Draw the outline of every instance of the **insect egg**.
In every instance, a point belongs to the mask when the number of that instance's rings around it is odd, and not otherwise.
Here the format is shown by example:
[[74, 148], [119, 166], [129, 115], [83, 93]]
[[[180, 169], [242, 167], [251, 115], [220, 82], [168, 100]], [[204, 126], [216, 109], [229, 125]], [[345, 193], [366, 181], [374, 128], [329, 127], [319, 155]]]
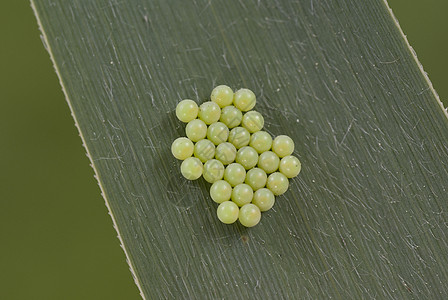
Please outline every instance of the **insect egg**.
[[228, 142], [227, 142], [219, 144], [216, 148], [215, 154], [215, 158], [222, 162], [225, 166], [235, 161], [237, 151], [234, 145]]
[[181, 172], [184, 177], [189, 180], [195, 180], [199, 178], [202, 174], [203, 170], [203, 165], [201, 161], [198, 158], [194, 157], [189, 157], [182, 162], [181, 167]]
[[191, 140], [190, 139], [183, 137], [179, 137], [181, 138], [178, 138], [173, 142], [171, 147], [171, 151], [174, 157], [180, 160], [184, 160], [189, 157], [193, 155], [194, 146]]
[[242, 207], [240, 208], [239, 212], [239, 216], [238, 218], [241, 224], [246, 227], [252, 227], [258, 224], [261, 218], [261, 212], [259, 208], [255, 205], [250, 203], [251, 204], [246, 204]]
[[221, 112], [220, 121], [227, 125], [229, 129], [230, 128], [233, 128], [238, 126], [241, 124], [243, 115], [241, 111], [235, 107], [233, 106], [228, 106], [223, 108]]
[[262, 115], [259, 112], [255, 111], [248, 111], [243, 117], [242, 122], [242, 126], [247, 129], [250, 133], [254, 133], [261, 130], [263, 128], [264, 124], [264, 119]]
[[267, 173], [271, 173], [275, 172], [278, 168], [280, 159], [279, 158], [274, 152], [271, 151], [267, 151], [260, 154], [258, 161], [258, 167], [262, 169]]
[[228, 141], [231, 143], [238, 149], [248, 145], [250, 141], [250, 134], [248, 130], [242, 127], [235, 127], [230, 131]]
[[206, 161], [203, 168], [203, 176], [206, 181], [210, 183], [213, 183], [223, 178], [224, 172], [224, 168], [223, 164], [219, 161], [215, 159], [209, 159], [211, 160]]
[[240, 207], [251, 202], [253, 198], [253, 189], [248, 185], [243, 183], [235, 186], [233, 189], [231, 196], [232, 201], [234, 202]]
[[247, 172], [246, 176], [245, 183], [251, 186], [253, 189], [255, 191], [264, 187], [265, 187], [267, 179], [267, 175], [265, 171], [259, 168], [252, 168]]
[[256, 191], [255, 190], [254, 197], [252, 203], [259, 207], [259, 209], [263, 212], [267, 211], [272, 208], [275, 202], [275, 198], [274, 194], [270, 190], [266, 188], [263, 188]]
[[214, 202], [218, 204], [216, 212], [218, 219], [225, 224], [231, 224], [238, 220], [244, 227], [253, 227], [261, 221], [261, 213], [270, 210], [275, 203], [275, 197], [286, 192], [289, 186], [289, 179], [298, 175], [301, 170], [301, 164], [298, 158], [292, 155], [294, 151], [294, 141], [286, 135], [278, 135], [274, 140], [270, 133], [262, 130], [264, 126], [264, 117], [260, 112], [252, 110], [256, 104], [256, 95], [251, 90], [244, 88], [240, 89], [235, 92], [227, 85], [219, 85], [214, 88], [210, 95], [210, 100], [203, 103], [199, 106], [194, 100], [186, 99], [178, 103], [175, 112], [178, 119], [187, 124], [185, 129], [186, 137], [177, 138], [171, 145], [171, 151], [174, 157], [182, 161], [180, 168], [183, 176], [189, 180], [195, 180], [203, 176], [205, 181], [211, 183], [210, 196]]
[[199, 119], [196, 119], [189, 122], [186, 127], [186, 134], [189, 139], [194, 142], [196, 142], [200, 140], [205, 138], [207, 133], [207, 126], [203, 121]]
[[251, 90], [243, 88], [235, 92], [233, 102], [235, 107], [239, 109], [244, 112], [250, 110], [255, 106], [256, 102], [256, 97], [254, 93]]
[[287, 177], [281, 173], [279, 172], [275, 172], [268, 176], [266, 187], [273, 192], [273, 194], [277, 196], [282, 194], [285, 193], [289, 186], [289, 181]]
[[198, 158], [203, 162], [205, 162], [213, 158], [215, 154], [215, 146], [212, 142], [207, 139], [202, 139], [195, 144], [194, 149], [194, 156]]
[[216, 145], [218, 145], [222, 143], [227, 141], [229, 134], [229, 130], [227, 126], [224, 123], [220, 122], [215, 122], [210, 125], [207, 130], [207, 138], [211, 141]]
[[239, 149], [236, 156], [236, 162], [240, 164], [247, 170], [252, 168], [257, 165], [258, 159], [258, 154], [256, 150], [249, 146], [246, 146]]
[[219, 220], [223, 223], [227, 224], [231, 224], [235, 222], [238, 218], [239, 214], [239, 209], [237, 205], [234, 202], [230, 201], [224, 201], [218, 206], [217, 211], [217, 215]]
[[176, 110], [176, 115], [179, 120], [183, 122], [187, 123], [197, 118], [198, 112], [198, 105], [193, 100], [185, 99], [187, 100], [183, 100], [177, 105]]
[[274, 152], [281, 158], [292, 154], [294, 150], [294, 143], [292, 139], [288, 136], [284, 135], [280, 135], [275, 138], [272, 145], [272, 151]]
[[288, 155], [290, 156], [286, 156], [281, 159], [279, 167], [279, 171], [289, 178], [292, 178], [296, 176], [300, 173], [301, 169], [301, 164], [298, 158], [294, 157], [296, 156]]
[[198, 114], [199, 118], [205, 122], [205, 124], [209, 125], [213, 123], [218, 121], [220, 119], [221, 111], [221, 110], [218, 104], [214, 102], [210, 101], [208, 101], [200, 105]]
[[212, 101], [216, 103], [222, 108], [228, 106], [232, 104], [234, 95], [233, 90], [229, 87], [225, 85], [219, 85], [213, 89], [210, 97]]
[[217, 203], [222, 203], [222, 202], [230, 200], [232, 191], [232, 187], [231, 186], [227, 181], [223, 180], [219, 180], [215, 182], [211, 185], [210, 191], [211, 199]]
[[226, 167], [224, 174], [224, 179], [228, 182], [229, 182], [231, 186], [235, 186], [239, 184], [244, 182], [246, 176], [246, 172], [243, 166], [237, 163], [232, 163]]
[[254, 133], [251, 135], [250, 144], [248, 144], [252, 147], [260, 154], [267, 151], [271, 149], [272, 143], [272, 138], [270, 134], [264, 131], [259, 131]]

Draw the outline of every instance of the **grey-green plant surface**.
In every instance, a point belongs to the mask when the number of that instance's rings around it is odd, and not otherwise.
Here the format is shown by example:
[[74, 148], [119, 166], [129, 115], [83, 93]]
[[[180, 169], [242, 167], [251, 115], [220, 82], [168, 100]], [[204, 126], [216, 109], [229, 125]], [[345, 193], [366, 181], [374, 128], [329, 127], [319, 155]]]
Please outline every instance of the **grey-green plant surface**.
[[[448, 297], [447, 217], [448, 205], [448, 117], [384, 1], [286, 1], [180, 1], [54, 1], [34, 0], [33, 5], [48, 49], [75, 119], [141, 294], [146, 298], [236, 298], [247, 299], [301, 298], [328, 299], [396, 298], [441, 299]], [[287, 134], [293, 138], [303, 168], [299, 177], [292, 180], [288, 192], [277, 199], [274, 209], [263, 214], [261, 223], [253, 228], [221, 224], [216, 216], [216, 204], [209, 198], [208, 185], [204, 180], [189, 183], [180, 176], [179, 164], [170, 153], [171, 141], [184, 133], [184, 127], [175, 117], [175, 106], [182, 98], [191, 98], [201, 103], [207, 99], [213, 87], [224, 83], [234, 88], [246, 87], [255, 91], [258, 101], [256, 108], [265, 116], [267, 130], [274, 135]]]

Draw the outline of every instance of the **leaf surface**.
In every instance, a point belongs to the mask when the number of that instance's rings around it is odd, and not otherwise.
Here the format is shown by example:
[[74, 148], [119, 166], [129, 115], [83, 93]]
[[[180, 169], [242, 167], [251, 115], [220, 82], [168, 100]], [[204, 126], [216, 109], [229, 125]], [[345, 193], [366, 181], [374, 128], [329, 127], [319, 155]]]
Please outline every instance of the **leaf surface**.
[[[436, 94], [385, 3], [381, 1], [286, 1], [131, 0], [127, 1], [54, 1], [34, 0], [33, 4], [44, 38], [93, 166], [137, 284], [144, 298], [211, 298], [248, 299], [303, 298], [321, 299], [404, 298], [432, 299], [448, 297], [447, 215], [448, 207], [448, 119]], [[175, 117], [175, 106], [182, 98], [191, 98], [201, 103], [208, 98], [213, 87], [224, 83], [234, 88], [246, 87], [255, 91], [258, 100], [256, 109], [265, 116], [266, 130], [274, 135], [287, 134], [295, 141], [297, 154], [302, 163], [302, 171], [271, 211], [263, 214], [261, 223], [250, 230], [238, 225], [229, 226], [219, 223], [206, 181], [186, 182], [180, 175], [180, 164], [170, 153], [171, 141], [184, 134], [184, 126]]]

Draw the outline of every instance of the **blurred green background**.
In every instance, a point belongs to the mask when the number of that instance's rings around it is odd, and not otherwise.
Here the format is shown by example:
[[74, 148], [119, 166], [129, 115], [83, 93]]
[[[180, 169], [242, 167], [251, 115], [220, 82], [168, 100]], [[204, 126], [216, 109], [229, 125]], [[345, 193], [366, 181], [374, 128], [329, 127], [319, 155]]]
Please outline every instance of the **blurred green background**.
[[[0, 150], [0, 299], [141, 299], [134, 284], [114, 229], [87, 158], [49, 58], [41, 43], [40, 36], [33, 13], [28, 1], [0, 1], [1, 42], [0, 53], [0, 92], [2, 103], [0, 123], [0, 136], [2, 143]], [[447, 105], [448, 89], [446, 71], [448, 67], [448, 17], [448, 0], [391, 0], [389, 3], [441, 98]]]

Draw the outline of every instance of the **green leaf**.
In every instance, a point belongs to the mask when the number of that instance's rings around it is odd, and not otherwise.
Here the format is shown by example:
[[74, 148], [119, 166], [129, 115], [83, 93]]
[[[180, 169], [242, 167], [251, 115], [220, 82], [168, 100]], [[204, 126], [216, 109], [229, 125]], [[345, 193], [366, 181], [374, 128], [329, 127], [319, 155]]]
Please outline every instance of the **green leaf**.
[[[350, 299], [374, 298], [423, 299], [446, 298], [448, 294], [447, 218], [448, 206], [448, 123], [447, 114], [384, 1], [208, 1], [204, 0], [186, 1], [52, 1], [34, 0], [33, 4], [44, 38], [93, 166], [137, 284], [145, 298], [188, 298], [271, 299], [275, 298]], [[174, 108], [183, 97], [203, 102], [216, 84], [226, 84], [234, 88], [246, 87], [255, 91], [258, 99], [257, 109], [265, 116], [267, 130], [275, 135], [288, 134], [295, 141], [297, 154], [302, 162], [302, 172], [270, 212], [264, 213], [260, 224], [251, 229], [221, 224], [215, 215], [216, 205], [210, 199], [205, 181], [187, 182], [180, 177], [179, 164], [170, 154], [170, 143], [184, 132], [184, 126], [176, 120]]]

